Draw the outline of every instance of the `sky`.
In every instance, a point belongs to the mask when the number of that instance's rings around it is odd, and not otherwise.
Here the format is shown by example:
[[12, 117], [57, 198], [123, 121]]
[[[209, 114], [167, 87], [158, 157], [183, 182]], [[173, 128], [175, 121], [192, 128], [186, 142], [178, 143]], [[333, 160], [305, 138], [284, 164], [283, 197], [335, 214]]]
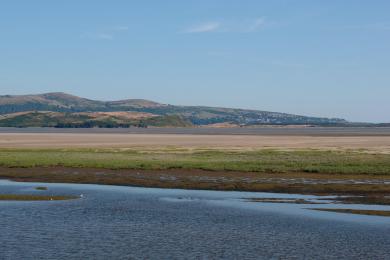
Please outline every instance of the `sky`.
[[141, 0], [137, 1], [117, 0], [68, 0], [64, 1], [40, 0], [0, 0], [0, 95], [11, 94], [30, 94], [50, 92], [64, 92], [92, 99], [109, 100], [140, 98], [176, 105], [201, 105], [245, 108], [305, 115], [344, 118], [351, 121], [370, 122], [390, 122], [390, 0], [322, 0], [185, 0]]

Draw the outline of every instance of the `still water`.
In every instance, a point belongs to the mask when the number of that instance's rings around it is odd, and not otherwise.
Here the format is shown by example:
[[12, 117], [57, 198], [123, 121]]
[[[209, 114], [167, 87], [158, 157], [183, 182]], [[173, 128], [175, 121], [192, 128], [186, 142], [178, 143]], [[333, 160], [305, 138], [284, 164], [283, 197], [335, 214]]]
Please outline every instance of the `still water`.
[[[264, 197], [283, 198], [289, 197], [315, 199], [313, 196], [261, 193], [204, 191], [139, 188], [96, 185], [23, 183], [0, 181], [0, 193], [54, 195], [83, 195], [80, 199], [65, 201], [48, 201], [34, 202], [0, 201], [0, 259], [191, 259], [195, 258], [208, 259], [390, 259], [390, 218], [314, 211], [306, 209], [313, 207], [326, 207], [322, 205], [307, 205], [249, 202], [242, 198]], [[348, 208], [390, 209], [385, 206], [376, 206], [348, 205]], [[48, 191], [35, 191], [36, 186], [48, 186]]]

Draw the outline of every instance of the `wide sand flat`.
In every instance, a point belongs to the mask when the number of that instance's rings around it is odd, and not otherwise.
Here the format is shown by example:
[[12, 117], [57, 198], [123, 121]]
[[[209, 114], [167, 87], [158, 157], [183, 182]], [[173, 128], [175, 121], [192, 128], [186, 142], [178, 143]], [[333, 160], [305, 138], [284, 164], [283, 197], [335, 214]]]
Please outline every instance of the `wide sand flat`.
[[264, 148], [293, 149], [297, 148], [302, 149], [363, 149], [373, 152], [390, 153], [390, 136], [312, 136], [280, 135], [275, 136], [267, 135], [200, 135], [178, 134], [139, 134], [83, 133], [0, 133], [0, 148], [108, 148], [163, 147], [205, 148], [236, 149], [260, 149]]

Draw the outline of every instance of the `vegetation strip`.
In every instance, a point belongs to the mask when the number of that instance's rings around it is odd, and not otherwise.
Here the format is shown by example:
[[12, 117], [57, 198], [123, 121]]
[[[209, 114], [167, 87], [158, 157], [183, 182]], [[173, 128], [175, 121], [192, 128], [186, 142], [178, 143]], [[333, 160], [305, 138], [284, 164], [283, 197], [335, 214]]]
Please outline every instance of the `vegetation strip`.
[[48, 201], [49, 201], [70, 200], [79, 198], [80, 197], [72, 196], [62, 196], [38, 195], [18, 194], [0, 194], [0, 201]]
[[271, 203], [281, 203], [298, 204], [328, 204], [326, 203], [322, 203], [314, 202], [309, 200], [292, 198], [248, 198], [245, 200], [247, 200], [251, 202]]
[[[10, 168], [0, 167], [0, 178], [26, 182], [69, 183], [99, 184], [148, 187], [214, 190], [249, 191], [303, 194], [353, 196], [366, 196], [360, 199], [366, 198], [366, 204], [384, 204], [389, 203], [390, 186], [386, 184], [308, 184], [302, 183], [298, 184], [282, 183], [289, 178], [303, 177], [308, 174], [281, 174], [279, 178], [275, 178], [275, 174], [268, 174], [248, 172], [226, 172], [194, 170], [152, 170], [148, 171], [144, 170], [117, 170], [90, 168], [45, 167], [25, 168]], [[257, 182], [260, 176], [262, 181], [265, 178], [272, 178], [272, 183], [265, 183]], [[321, 175], [321, 178], [329, 178], [332, 176], [326, 175]], [[339, 197], [338, 202], [345, 197]], [[349, 178], [354, 176], [346, 176]], [[355, 199], [354, 203], [358, 203]]]
[[46, 190], [49, 188], [45, 187], [39, 186], [41, 187], [37, 187], [34, 189], [39, 190]]
[[360, 175], [370, 178], [374, 176], [390, 178], [390, 154], [371, 154], [356, 152], [318, 151], [311, 150], [297, 151], [260, 150], [252, 151], [234, 151], [224, 150], [167, 148], [163, 149], [135, 149], [0, 149], [0, 166], [7, 167], [21, 167], [25, 168], [38, 167], [55, 167], [59, 166], [81, 168], [122, 169], [147, 170], [165, 170], [176, 169], [187, 170], [226, 171], [270, 173], [278, 174], [285, 173], [312, 173], [318, 176], [322, 174], [333, 175]]
[[280, 203], [303, 204], [354, 204], [377, 205], [390, 205], [390, 198], [384, 195], [369, 195], [365, 196], [344, 196], [328, 198], [317, 198], [313, 201], [309, 199], [285, 198], [243, 198], [251, 202], [274, 203]]
[[[384, 154], [369, 154], [356, 151], [341, 152], [333, 151], [316, 151], [312, 150], [298, 151], [258, 150], [252, 151], [230, 150], [194, 149], [168, 147], [156, 149], [139, 148], [127, 149], [0, 149], [0, 178], [23, 181], [104, 184], [149, 187], [215, 190], [252, 191], [303, 194], [364, 196], [366, 204], [379, 204], [388, 205], [390, 192], [390, 155]], [[355, 198], [350, 198], [348, 203], [357, 203]], [[347, 203], [347, 199], [340, 199]]]
[[310, 208], [310, 210], [325, 211], [329, 212], [344, 213], [355, 214], [364, 215], [381, 216], [390, 217], [390, 211], [374, 210], [370, 210], [352, 209], [337, 209], [319, 208]]

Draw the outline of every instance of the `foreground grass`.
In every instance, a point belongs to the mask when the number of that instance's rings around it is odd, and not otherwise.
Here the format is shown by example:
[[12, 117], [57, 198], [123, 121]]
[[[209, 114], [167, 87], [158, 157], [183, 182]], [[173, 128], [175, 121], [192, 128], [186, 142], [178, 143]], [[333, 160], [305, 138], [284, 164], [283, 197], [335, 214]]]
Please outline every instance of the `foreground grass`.
[[79, 197], [71, 196], [58, 196], [38, 195], [18, 194], [0, 194], [0, 201], [4, 200], [9, 201], [52, 201], [65, 200], [69, 200], [78, 198]]
[[211, 171], [229, 171], [271, 173], [306, 173], [323, 174], [390, 175], [390, 155], [384, 154], [372, 154], [350, 151], [318, 151], [314, 150], [298, 151], [283, 151], [269, 150], [247, 151], [191, 150], [170, 148], [172, 149], [149, 150], [141, 149], [136, 150], [108, 149], [0, 149], [0, 166], [12, 168], [53, 167], [93, 168], [112, 169], [129, 169], [142, 170], [195, 169]]

